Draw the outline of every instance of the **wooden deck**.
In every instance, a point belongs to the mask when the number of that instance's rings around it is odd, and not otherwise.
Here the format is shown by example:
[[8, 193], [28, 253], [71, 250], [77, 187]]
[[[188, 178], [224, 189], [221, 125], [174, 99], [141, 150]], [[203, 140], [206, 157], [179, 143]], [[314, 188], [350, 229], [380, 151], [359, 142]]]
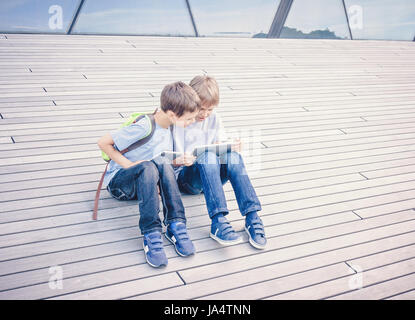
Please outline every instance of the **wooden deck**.
[[[415, 299], [415, 46], [413, 42], [378, 41], [293, 40], [26, 35], [8, 34], [0, 37], [0, 299]], [[164, 242], [170, 265], [162, 269], [151, 268], [145, 261], [138, 229], [138, 211], [136, 202], [117, 202], [103, 190], [98, 221], [91, 221], [94, 193], [104, 165], [96, 144], [97, 138], [123, 123], [122, 117], [136, 111], [153, 111], [164, 84], [179, 80], [189, 82], [193, 76], [206, 73], [215, 76], [220, 84], [221, 102], [219, 109], [230, 132], [242, 130], [258, 140], [252, 145], [256, 150], [246, 157], [247, 162], [260, 155], [261, 170], [251, 170], [251, 177], [263, 206], [261, 215], [266, 227], [269, 247], [263, 252], [248, 245], [232, 189], [227, 184], [226, 189], [232, 224], [242, 235], [245, 243], [223, 248], [208, 237], [209, 221], [202, 196], [183, 196], [187, 214], [189, 232], [198, 252], [191, 258], [178, 257], [171, 245]], [[63, 282], [54, 281], [61, 273]]]

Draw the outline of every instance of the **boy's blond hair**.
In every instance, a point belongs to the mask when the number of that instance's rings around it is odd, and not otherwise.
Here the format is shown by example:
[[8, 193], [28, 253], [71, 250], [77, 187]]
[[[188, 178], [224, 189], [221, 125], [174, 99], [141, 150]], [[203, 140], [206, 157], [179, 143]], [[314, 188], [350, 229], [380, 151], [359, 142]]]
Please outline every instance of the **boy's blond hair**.
[[207, 107], [214, 106], [218, 105], [219, 101], [219, 89], [218, 85], [216, 81], [213, 77], [207, 76], [196, 76], [191, 80], [190, 85], [197, 93], [199, 95], [202, 105]]
[[200, 108], [201, 104], [200, 99], [198, 95], [192, 87], [180, 81], [173, 83], [169, 84], [164, 87], [161, 93], [160, 102], [161, 109], [165, 112], [171, 110], [176, 116], [180, 117], [186, 113], [192, 113], [196, 111]]

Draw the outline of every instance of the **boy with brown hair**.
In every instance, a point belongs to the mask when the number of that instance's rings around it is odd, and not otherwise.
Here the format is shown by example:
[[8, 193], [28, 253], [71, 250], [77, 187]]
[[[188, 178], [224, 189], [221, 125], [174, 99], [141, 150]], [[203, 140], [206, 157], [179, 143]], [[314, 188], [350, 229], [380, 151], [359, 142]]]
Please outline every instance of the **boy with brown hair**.
[[232, 150], [219, 156], [215, 153], [207, 151], [195, 158], [189, 154], [195, 147], [202, 145], [216, 144], [227, 140], [219, 115], [214, 110], [219, 102], [219, 88], [215, 79], [208, 76], [197, 76], [191, 80], [190, 85], [198, 94], [201, 101], [201, 107], [194, 123], [185, 128], [174, 126], [174, 143], [176, 151], [185, 152], [187, 158], [183, 165], [175, 168], [179, 188], [182, 192], [190, 194], [198, 194], [203, 191], [209, 215], [212, 221], [210, 236], [221, 244], [225, 245], [239, 243], [243, 239], [235, 232], [225, 216], [229, 213], [227, 206], [223, 185], [229, 180], [233, 187], [240, 212], [245, 218], [245, 229], [249, 237], [250, 244], [259, 249], [264, 249], [266, 245], [266, 238], [263, 224], [257, 213], [261, 208], [258, 198], [247, 174], [242, 157], [238, 152], [241, 147], [240, 143]]
[[[104, 178], [104, 185], [112, 196], [119, 200], [129, 200], [138, 199], [140, 216], [139, 227], [143, 236], [143, 246], [147, 262], [154, 267], [167, 266], [167, 258], [164, 251], [161, 235], [162, 231], [162, 226], [159, 216], [159, 191], [162, 200], [164, 217], [164, 223], [167, 227], [166, 238], [173, 243], [178, 254], [182, 256], [187, 256], [194, 253], [195, 249], [187, 234], [185, 213], [179, 190], [171, 163], [164, 158], [155, 156], [162, 152], [172, 150], [172, 141], [169, 127], [174, 124], [183, 128], [194, 122], [200, 106], [200, 100], [196, 92], [189, 86], [182, 82], [177, 82], [165, 86], [161, 94], [160, 103], [160, 109], [155, 112], [151, 119], [145, 117], [130, 125], [105, 135], [97, 141], [99, 146], [108, 156], [111, 160]], [[155, 127], [150, 139], [144, 144], [123, 154], [119, 151], [127, 148], [144, 137], [151, 131], [153, 120]]]

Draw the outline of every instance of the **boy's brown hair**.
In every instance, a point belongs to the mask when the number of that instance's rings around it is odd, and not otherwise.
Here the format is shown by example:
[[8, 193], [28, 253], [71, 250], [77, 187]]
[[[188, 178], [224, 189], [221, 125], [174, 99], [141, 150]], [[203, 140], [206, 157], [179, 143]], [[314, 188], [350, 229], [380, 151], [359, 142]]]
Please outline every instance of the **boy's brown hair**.
[[160, 102], [161, 109], [165, 112], [171, 110], [176, 116], [180, 117], [186, 113], [192, 113], [196, 111], [200, 108], [201, 104], [200, 99], [198, 95], [192, 87], [180, 81], [173, 83], [169, 84], [164, 87], [161, 93]]
[[218, 105], [219, 101], [219, 89], [218, 85], [216, 81], [213, 77], [207, 76], [196, 76], [191, 80], [190, 85], [197, 93], [199, 95], [202, 105], [209, 107], [211, 106]]

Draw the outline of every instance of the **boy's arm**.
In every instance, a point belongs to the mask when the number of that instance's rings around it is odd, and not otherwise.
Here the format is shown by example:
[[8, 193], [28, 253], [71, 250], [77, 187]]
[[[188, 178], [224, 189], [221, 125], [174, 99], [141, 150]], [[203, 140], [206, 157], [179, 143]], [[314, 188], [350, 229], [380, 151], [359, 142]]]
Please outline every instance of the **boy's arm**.
[[110, 159], [114, 161], [121, 166], [126, 169], [132, 166], [144, 161], [145, 160], [136, 161], [138, 162], [133, 162], [128, 159], [122, 155], [119, 151], [114, 148], [114, 142], [112, 138], [111, 134], [108, 133], [102, 137], [98, 140], [98, 145], [102, 151], [103, 151], [108, 155]]

